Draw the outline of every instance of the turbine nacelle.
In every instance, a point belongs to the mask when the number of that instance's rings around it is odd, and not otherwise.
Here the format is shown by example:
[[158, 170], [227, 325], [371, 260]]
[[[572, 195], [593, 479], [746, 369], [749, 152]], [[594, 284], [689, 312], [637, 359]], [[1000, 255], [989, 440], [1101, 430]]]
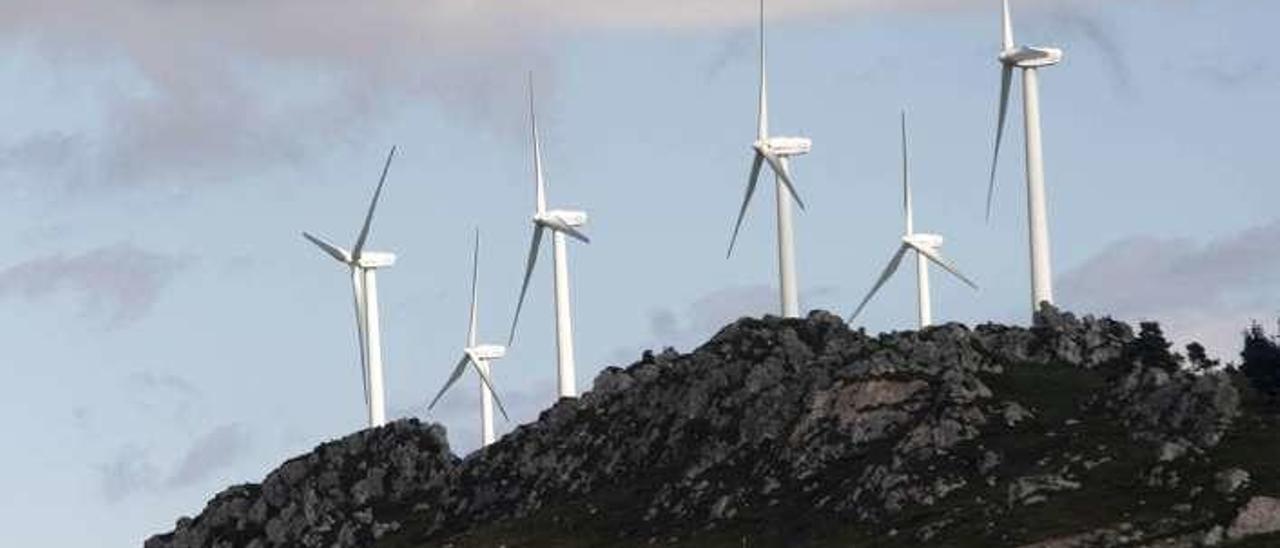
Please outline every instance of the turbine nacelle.
[[465, 351], [473, 360], [481, 361], [495, 360], [505, 357], [507, 350], [505, 346], [497, 345], [477, 345], [477, 346], [466, 348]]
[[904, 243], [915, 248], [922, 248], [937, 252], [942, 246], [944, 242], [943, 236], [937, 234], [917, 233], [915, 234], [907, 235], [902, 238]]
[[999, 60], [1004, 65], [1022, 68], [1035, 68], [1055, 65], [1061, 62], [1063, 58], [1063, 50], [1058, 48], [1025, 46], [1008, 49], [1000, 53]]
[[534, 223], [558, 230], [564, 227], [576, 228], [586, 225], [588, 221], [588, 214], [583, 211], [561, 210], [551, 210], [546, 212], [535, 214], [533, 218]]
[[366, 269], [370, 269], [385, 268], [393, 266], [396, 260], [395, 253], [385, 252], [364, 251], [359, 258], [351, 263], [355, 266]]
[[753, 149], [762, 152], [769, 152], [779, 157], [788, 157], [804, 155], [810, 152], [812, 148], [812, 139], [801, 137], [771, 137], [765, 139], [756, 141], [753, 145]]

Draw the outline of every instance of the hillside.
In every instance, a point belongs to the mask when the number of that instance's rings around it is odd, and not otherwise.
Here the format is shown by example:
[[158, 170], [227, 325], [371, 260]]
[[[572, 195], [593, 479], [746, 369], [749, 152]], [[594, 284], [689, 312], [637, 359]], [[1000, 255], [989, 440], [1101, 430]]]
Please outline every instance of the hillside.
[[145, 548], [224, 546], [557, 547], [669, 545], [700, 546], [1280, 546], [1280, 423], [1236, 372], [1187, 372], [1157, 333], [1104, 319], [1078, 318], [1049, 309], [1034, 328], [952, 325], [874, 336], [851, 330], [839, 318], [819, 311], [802, 320], [744, 319], [727, 326], [695, 352], [648, 354], [627, 369], [607, 368], [580, 399], [561, 401], [490, 448], [461, 459], [451, 454], [443, 427], [410, 420], [354, 434], [287, 462], [259, 484], [235, 486], [217, 495], [199, 516], [179, 520], [174, 531], [151, 538]]

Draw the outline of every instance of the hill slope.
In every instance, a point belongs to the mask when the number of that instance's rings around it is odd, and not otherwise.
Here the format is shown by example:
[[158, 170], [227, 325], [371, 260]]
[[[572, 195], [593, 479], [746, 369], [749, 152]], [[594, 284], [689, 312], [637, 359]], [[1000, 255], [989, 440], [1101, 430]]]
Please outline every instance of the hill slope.
[[732, 324], [691, 354], [649, 354], [628, 369], [606, 369], [581, 399], [562, 401], [489, 448], [460, 460], [449, 451], [443, 428], [406, 420], [329, 443], [283, 465], [261, 484], [232, 487], [215, 497], [199, 517], [180, 519], [174, 531], [148, 539], [146, 548], [221, 546], [636, 546], [656, 543], [695, 546], [1119, 546], [1280, 545], [1280, 427], [1275, 416], [1262, 411], [1235, 373], [1185, 373], [1156, 333], [1135, 334], [1126, 324], [1045, 310], [1036, 328], [949, 325], [873, 337], [850, 329], [837, 317], [817, 311], [804, 320], [744, 319]]

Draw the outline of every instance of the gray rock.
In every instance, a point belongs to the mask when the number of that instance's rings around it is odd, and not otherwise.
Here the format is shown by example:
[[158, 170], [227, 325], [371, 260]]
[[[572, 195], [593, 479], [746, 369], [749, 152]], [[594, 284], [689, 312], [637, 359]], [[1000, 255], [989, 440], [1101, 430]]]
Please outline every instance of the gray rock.
[[1216, 473], [1214, 479], [1214, 485], [1216, 490], [1220, 493], [1226, 495], [1233, 494], [1245, 487], [1249, 484], [1251, 477], [1247, 471], [1237, 468], [1232, 468]]
[[1262, 496], [1258, 496], [1250, 499], [1238, 513], [1226, 531], [1226, 538], [1233, 540], [1237, 540], [1252, 536], [1280, 532], [1280, 499]]

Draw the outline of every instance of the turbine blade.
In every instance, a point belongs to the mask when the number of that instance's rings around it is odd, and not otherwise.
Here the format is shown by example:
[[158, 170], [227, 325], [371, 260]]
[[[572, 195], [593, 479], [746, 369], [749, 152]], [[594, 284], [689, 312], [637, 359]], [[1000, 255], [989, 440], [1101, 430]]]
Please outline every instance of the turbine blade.
[[531, 244], [521, 290], [511, 328], [507, 346], [510, 346], [514, 339], [515, 332], [533, 271], [537, 260], [540, 243], [543, 234], [544, 226], [537, 225], [533, 233]]
[[351, 257], [348, 252], [322, 238], [303, 232], [302, 235], [308, 240], [332, 257], [341, 262], [346, 263], [351, 262]]
[[986, 219], [990, 220], [997, 166], [1006, 119], [1013, 72], [1013, 67], [1006, 65], [1002, 67], [1000, 100], [998, 114], [997, 129], [990, 175], [986, 206]]
[[584, 233], [573, 227], [566, 224], [561, 224], [561, 226], [556, 227], [554, 230], [564, 233], [586, 244], [590, 244], [590, 240]]
[[485, 386], [489, 391], [506, 421], [511, 422], [509, 416], [490, 378], [479, 365], [476, 360], [472, 359], [471, 362]]
[[898, 269], [909, 246], [903, 244], [894, 255], [876, 282], [849, 319], [850, 324], [857, 317], [877, 292]]
[[366, 308], [364, 298], [364, 284], [360, 269], [352, 268], [352, 279], [356, 320], [356, 327], [359, 350], [359, 364], [361, 373], [364, 397], [366, 406], [369, 406], [369, 390], [366, 341]]
[[1008, 51], [1014, 47], [1014, 40], [1009, 3], [1009, 0], [1003, 0], [1002, 5], [1002, 46], [1004, 51]]
[[765, 149], [760, 151], [761, 155], [766, 159], [775, 173], [783, 183], [785, 187], [798, 204], [801, 210], [805, 210], [806, 206], [798, 194], [792, 181], [788, 170], [780, 158], [769, 150]]
[[391, 163], [395, 155], [397, 147], [393, 145], [388, 155], [380, 178], [368, 210], [364, 223], [352, 252], [353, 256], [358, 259], [362, 252], [366, 243], [370, 229], [372, 220], [386, 180]]
[[473, 256], [473, 269], [471, 283], [472, 291], [469, 322], [466, 343], [468, 347], [476, 345], [478, 316], [477, 312], [478, 294], [478, 261], [480, 245], [480, 235], [478, 227], [475, 232]]
[[760, 0], [760, 30], [759, 59], [760, 83], [758, 113], [758, 140], [766, 140], [769, 132], [768, 121], [768, 107], [766, 61], [765, 22], [765, 11], [764, 0]]
[[732, 252], [749, 204], [755, 190], [764, 159], [762, 155], [757, 151], [753, 161], [746, 191], [734, 228], [726, 257], [727, 258], [731, 257]]
[[534, 162], [536, 201], [535, 209], [537, 213], [544, 213], [546, 209], [546, 192], [542, 161], [542, 155], [535, 107], [534, 96], [533, 73], [529, 72], [529, 100]]
[[913, 222], [912, 199], [909, 181], [909, 162], [906, 117], [906, 108], [901, 111], [901, 137], [902, 159], [902, 168], [904, 200], [904, 209], [906, 229], [906, 234], [910, 234], [914, 233]]
[[471, 355], [465, 353], [461, 359], [455, 367], [445, 384], [437, 394], [428, 407], [429, 410], [433, 409], [441, 398], [447, 391], [451, 387], [456, 383], [465, 371], [467, 364], [472, 361]]
[[979, 289], [975, 283], [963, 274], [953, 265], [936, 252], [923, 246], [918, 246], [911, 243], [906, 244], [931, 261], [947, 271], [975, 290]]

